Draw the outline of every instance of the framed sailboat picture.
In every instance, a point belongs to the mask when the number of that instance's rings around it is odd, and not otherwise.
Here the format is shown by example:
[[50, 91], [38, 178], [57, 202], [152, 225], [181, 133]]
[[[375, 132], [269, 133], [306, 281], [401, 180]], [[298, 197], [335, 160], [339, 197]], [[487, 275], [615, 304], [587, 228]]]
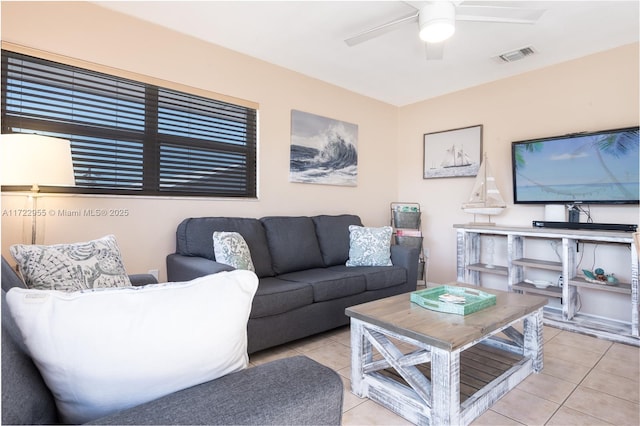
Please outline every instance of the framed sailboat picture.
[[468, 127], [424, 134], [423, 179], [454, 177], [472, 177], [477, 175], [481, 163], [482, 143], [482, 124]]

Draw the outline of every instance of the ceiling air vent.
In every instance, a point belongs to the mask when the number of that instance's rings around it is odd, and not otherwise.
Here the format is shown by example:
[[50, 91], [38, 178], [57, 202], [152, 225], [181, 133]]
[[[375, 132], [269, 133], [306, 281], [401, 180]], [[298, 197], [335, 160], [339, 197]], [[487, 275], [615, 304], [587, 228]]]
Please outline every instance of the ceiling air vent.
[[499, 62], [512, 62], [520, 60], [528, 56], [532, 55], [536, 52], [533, 47], [529, 46], [530, 47], [526, 47], [508, 52], [501, 54], [494, 58]]

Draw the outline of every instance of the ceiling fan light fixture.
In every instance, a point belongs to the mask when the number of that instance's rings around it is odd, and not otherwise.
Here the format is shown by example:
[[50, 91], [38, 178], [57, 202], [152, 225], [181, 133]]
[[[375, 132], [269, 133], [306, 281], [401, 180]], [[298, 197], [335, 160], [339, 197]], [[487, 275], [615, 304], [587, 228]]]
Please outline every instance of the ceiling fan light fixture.
[[434, 22], [429, 24], [422, 28], [419, 35], [421, 40], [431, 43], [437, 43], [445, 41], [453, 35], [455, 31], [455, 26], [450, 22]]
[[438, 43], [444, 41], [452, 36], [455, 31], [455, 5], [451, 2], [439, 2], [428, 3], [419, 13], [419, 25], [420, 29], [419, 36], [421, 40], [431, 43]]

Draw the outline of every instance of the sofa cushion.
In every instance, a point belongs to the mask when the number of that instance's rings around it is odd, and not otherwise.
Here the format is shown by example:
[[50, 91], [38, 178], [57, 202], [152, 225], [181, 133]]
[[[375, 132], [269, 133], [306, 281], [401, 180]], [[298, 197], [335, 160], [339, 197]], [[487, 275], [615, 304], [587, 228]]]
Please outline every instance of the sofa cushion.
[[349, 225], [354, 225], [363, 226], [359, 216], [345, 214], [343, 215], [322, 215], [311, 217], [314, 223], [319, 244], [325, 266], [340, 265], [344, 265], [349, 256], [350, 237], [349, 230]]
[[324, 266], [313, 222], [310, 217], [274, 217], [261, 218], [265, 229], [274, 272], [278, 275], [286, 273]]
[[205, 276], [189, 282], [159, 284], [137, 287], [106, 289], [72, 293], [14, 288], [7, 293], [7, 303], [33, 358], [54, 396], [63, 421], [70, 423], [86, 422], [219, 377], [247, 367], [247, 324], [252, 300], [258, 284], [257, 276], [249, 271], [236, 270]]
[[287, 281], [274, 277], [261, 278], [258, 289], [254, 298], [250, 318], [258, 318], [285, 313], [293, 310], [313, 303], [313, 290], [310, 284], [297, 282]]
[[203, 257], [215, 261], [214, 249], [212, 243], [213, 231], [237, 232], [243, 237], [249, 247], [256, 274], [260, 277], [274, 276], [271, 258], [264, 228], [259, 219], [249, 218], [217, 217], [204, 217], [202, 218], [189, 218], [182, 221], [178, 226], [176, 234], [176, 253], [183, 255]]
[[365, 279], [367, 291], [373, 290], [377, 290], [404, 284], [407, 282], [407, 273], [405, 268], [398, 266], [384, 266], [380, 267], [376, 266], [349, 267], [345, 265], [337, 265], [329, 268], [330, 269], [337, 272], [342, 272], [346, 271], [355, 274], [362, 274]]
[[366, 284], [364, 276], [360, 272], [354, 271], [337, 271], [325, 268], [312, 269], [285, 274], [278, 277], [285, 280], [308, 283], [313, 287], [313, 298], [314, 302], [321, 302], [340, 298], [364, 292], [366, 288]]
[[239, 269], [255, 271], [250, 252], [248, 247], [243, 237], [238, 232], [232, 232], [214, 231], [213, 236], [214, 253], [217, 261], [233, 267]]
[[390, 226], [386, 226], [378, 228], [366, 227], [351, 225], [349, 226], [350, 236], [350, 241], [349, 258], [346, 263], [346, 266], [391, 266], [390, 252], [392, 229]]
[[43, 245], [26, 245], [18, 244], [10, 246], [10, 252], [19, 265], [20, 272], [28, 288], [44, 290], [75, 291], [86, 289], [109, 287], [123, 287], [131, 285], [123, 264], [119, 248], [114, 235], [108, 235], [102, 238], [86, 242], [69, 244]]

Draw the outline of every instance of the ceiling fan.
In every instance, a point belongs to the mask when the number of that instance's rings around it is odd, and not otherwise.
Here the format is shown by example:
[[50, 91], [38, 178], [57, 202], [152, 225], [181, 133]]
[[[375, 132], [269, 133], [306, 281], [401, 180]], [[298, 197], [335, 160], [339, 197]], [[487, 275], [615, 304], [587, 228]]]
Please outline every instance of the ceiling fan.
[[479, 4], [466, 4], [462, 1], [439, 1], [417, 1], [404, 2], [415, 8], [416, 11], [362, 32], [345, 40], [346, 44], [351, 47], [377, 37], [394, 30], [406, 24], [418, 23], [420, 39], [426, 42], [428, 60], [442, 59], [443, 55], [444, 42], [455, 33], [455, 21], [465, 21], [488, 22], [522, 24], [534, 24], [546, 10], [534, 8]]

